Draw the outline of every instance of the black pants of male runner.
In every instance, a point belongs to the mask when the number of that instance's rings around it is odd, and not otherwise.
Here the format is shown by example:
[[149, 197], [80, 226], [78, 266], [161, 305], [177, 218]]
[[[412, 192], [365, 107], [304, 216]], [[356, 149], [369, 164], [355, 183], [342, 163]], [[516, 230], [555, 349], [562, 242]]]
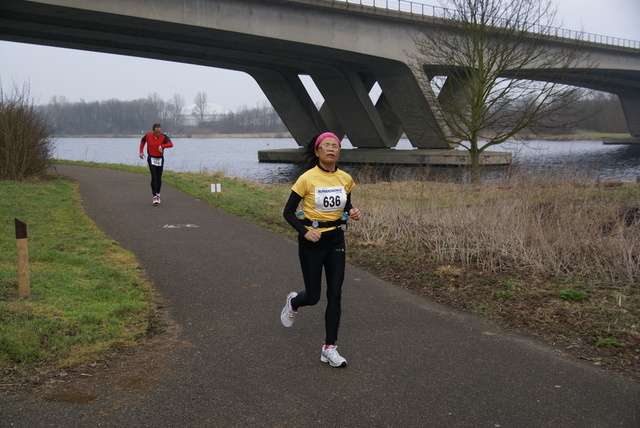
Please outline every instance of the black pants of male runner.
[[315, 305], [320, 301], [321, 293], [322, 272], [324, 268], [327, 288], [326, 292], [327, 304], [325, 315], [326, 345], [333, 345], [337, 340], [341, 314], [341, 296], [346, 264], [344, 234], [342, 230], [339, 229], [323, 233], [320, 241], [314, 243], [307, 240], [303, 237], [299, 237], [299, 258], [305, 286], [305, 290], [299, 293], [292, 301], [292, 305], [295, 310], [301, 307]]
[[151, 176], [151, 187], [153, 196], [160, 194], [161, 187], [162, 183], [162, 177], [164, 161], [164, 158], [160, 158], [161, 160], [161, 165], [157, 166], [152, 164], [151, 156], [148, 156], [147, 159]]

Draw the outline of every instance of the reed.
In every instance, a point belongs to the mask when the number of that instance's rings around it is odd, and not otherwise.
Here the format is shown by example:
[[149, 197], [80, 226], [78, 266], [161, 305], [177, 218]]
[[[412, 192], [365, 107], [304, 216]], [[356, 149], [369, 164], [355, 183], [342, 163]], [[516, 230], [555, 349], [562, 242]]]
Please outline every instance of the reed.
[[358, 205], [366, 214], [353, 233], [356, 246], [389, 246], [400, 245], [412, 252], [429, 255], [433, 262], [477, 267], [490, 272], [505, 270], [522, 269], [536, 274], [569, 275], [611, 281], [636, 282], [640, 276], [640, 186], [630, 183], [603, 183], [564, 179], [549, 179], [532, 176], [521, 176], [500, 184], [480, 185], [446, 183], [412, 180], [359, 185], [357, 192]]

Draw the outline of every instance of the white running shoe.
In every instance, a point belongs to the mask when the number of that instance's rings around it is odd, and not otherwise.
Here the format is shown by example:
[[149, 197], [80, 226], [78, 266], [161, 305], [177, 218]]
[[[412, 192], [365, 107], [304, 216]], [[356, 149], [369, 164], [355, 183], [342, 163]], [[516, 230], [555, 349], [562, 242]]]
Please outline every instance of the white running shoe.
[[336, 345], [330, 345], [328, 346], [323, 346], [321, 353], [321, 362], [327, 363], [332, 367], [340, 368], [341, 367], [346, 367], [347, 363], [346, 359], [339, 355]]
[[161, 202], [160, 194], [159, 193], [156, 195], [157, 197], [158, 204], [162, 203]]
[[298, 311], [294, 311], [291, 305], [291, 300], [297, 296], [297, 292], [290, 292], [287, 296], [285, 305], [281, 313], [281, 322], [284, 327], [291, 327], [294, 321], [295, 316]]
[[158, 196], [154, 196], [153, 199], [153, 205], [157, 205], [159, 204], [159, 200]]

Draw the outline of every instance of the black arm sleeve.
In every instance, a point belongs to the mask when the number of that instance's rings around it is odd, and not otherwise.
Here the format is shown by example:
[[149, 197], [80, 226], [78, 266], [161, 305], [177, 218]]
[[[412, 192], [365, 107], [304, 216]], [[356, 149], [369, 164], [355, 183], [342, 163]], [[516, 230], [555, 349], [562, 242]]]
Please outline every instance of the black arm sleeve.
[[286, 221], [302, 236], [308, 231], [308, 230], [296, 216], [296, 211], [299, 204], [302, 199], [296, 192], [292, 191], [283, 211], [283, 215]]
[[347, 201], [344, 209], [345, 210], [343, 211], [348, 213], [353, 207], [352, 203], [351, 202], [351, 195], [350, 192], [347, 196]]

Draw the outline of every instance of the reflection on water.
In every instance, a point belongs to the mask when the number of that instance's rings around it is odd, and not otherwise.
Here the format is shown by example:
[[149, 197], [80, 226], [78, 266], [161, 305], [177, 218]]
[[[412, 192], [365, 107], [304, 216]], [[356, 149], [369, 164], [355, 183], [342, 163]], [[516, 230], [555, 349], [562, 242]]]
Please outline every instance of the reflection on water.
[[[491, 150], [513, 152], [513, 165], [506, 167], [488, 167], [483, 169], [483, 180], [492, 181], [518, 173], [539, 173], [564, 177], [606, 180], [611, 178], [626, 181], [635, 181], [640, 174], [640, 146], [628, 145], [603, 145], [601, 141], [575, 141], [569, 142], [547, 141], [530, 141], [526, 143], [506, 143]], [[172, 149], [165, 151], [166, 169], [174, 171], [197, 172], [223, 171], [227, 176], [245, 178], [267, 184], [292, 183], [304, 171], [298, 164], [258, 163], [257, 152], [262, 150], [298, 147], [291, 138], [185, 139], [176, 138]], [[56, 138], [54, 156], [59, 159], [146, 166], [146, 162], [138, 158], [139, 138]], [[404, 180], [416, 178], [452, 181], [468, 180], [469, 170], [463, 167], [438, 167], [342, 165], [343, 169], [354, 175], [357, 181]], [[409, 149], [411, 144], [406, 140], [401, 140], [396, 149]], [[344, 147], [350, 147], [347, 141]]]
[[603, 145], [601, 141], [583, 141], [565, 142], [543, 141], [531, 141], [524, 145], [511, 143], [506, 145], [498, 150], [510, 150], [515, 154], [512, 169], [535, 173], [540, 172], [562, 176], [581, 178], [587, 178], [593, 180], [617, 179], [625, 181], [636, 181], [636, 177], [640, 176], [640, 146], [634, 145]]

